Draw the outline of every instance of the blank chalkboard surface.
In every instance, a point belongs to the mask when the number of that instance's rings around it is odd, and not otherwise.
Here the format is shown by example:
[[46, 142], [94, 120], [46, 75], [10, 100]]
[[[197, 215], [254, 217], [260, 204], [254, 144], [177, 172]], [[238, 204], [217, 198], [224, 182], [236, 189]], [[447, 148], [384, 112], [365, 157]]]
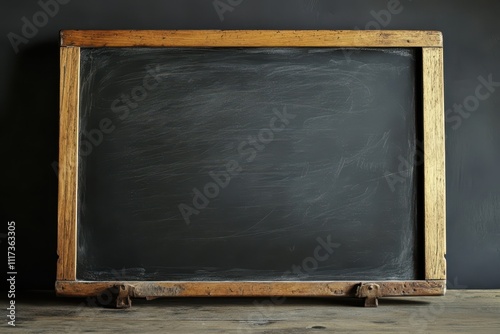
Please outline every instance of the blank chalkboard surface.
[[117, 308], [131, 307], [131, 298], [246, 296], [258, 297], [299, 296], [364, 298], [366, 306], [376, 306], [379, 297], [394, 296], [444, 295], [445, 289], [445, 175], [442, 34], [434, 31], [385, 31], [171, 30], [93, 31], [69, 30], [61, 32], [60, 131], [57, 294], [65, 296], [98, 297], [105, 293]]
[[[418, 170], [413, 163], [417, 154], [418, 120], [416, 112], [421, 96], [420, 51], [413, 48], [281, 48], [85, 48], [81, 50], [80, 91], [77, 251], [77, 279], [90, 281], [119, 280], [161, 281], [346, 280], [423, 280], [422, 228], [419, 222]], [[390, 175], [398, 175], [396, 183]]]

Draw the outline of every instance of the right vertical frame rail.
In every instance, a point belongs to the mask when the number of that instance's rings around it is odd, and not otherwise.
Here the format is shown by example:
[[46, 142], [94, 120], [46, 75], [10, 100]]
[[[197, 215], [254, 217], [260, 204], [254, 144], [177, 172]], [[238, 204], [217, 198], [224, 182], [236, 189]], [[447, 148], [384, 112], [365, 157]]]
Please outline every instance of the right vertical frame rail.
[[422, 51], [423, 73], [423, 131], [424, 153], [424, 196], [425, 224], [424, 228], [425, 240], [425, 280], [446, 280], [446, 239], [445, 226], [446, 214], [445, 161], [444, 95], [443, 80], [443, 47], [423, 47]]

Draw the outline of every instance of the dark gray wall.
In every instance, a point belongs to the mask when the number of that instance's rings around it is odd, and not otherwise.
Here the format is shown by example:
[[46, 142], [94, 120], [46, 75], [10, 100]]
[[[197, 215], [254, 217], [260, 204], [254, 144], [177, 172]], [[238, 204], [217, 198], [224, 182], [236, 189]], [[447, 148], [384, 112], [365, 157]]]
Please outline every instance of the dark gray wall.
[[[387, 1], [348, 1], [294, 0], [290, 1], [242, 0], [220, 0], [234, 5], [220, 16], [215, 9], [213, 1], [134, 1], [58, 0], [63, 3], [46, 24], [38, 13], [42, 7], [35, 1], [1, 1], [0, 40], [0, 143], [2, 150], [0, 218], [0, 242], [4, 250], [7, 221], [16, 220], [18, 285], [22, 288], [52, 288], [55, 278], [57, 207], [57, 179], [52, 166], [58, 155], [58, 30], [65, 29], [362, 29], [368, 28], [441, 30], [445, 35], [445, 100], [447, 112], [447, 230], [448, 288], [500, 288], [500, 109], [500, 84], [484, 87], [484, 80], [500, 81], [500, 3], [496, 1], [421, 1], [401, 0], [397, 12], [389, 17]], [[35, 14], [41, 26], [20, 44], [17, 53], [9, 39], [9, 32], [22, 36], [23, 17], [32, 22]]]

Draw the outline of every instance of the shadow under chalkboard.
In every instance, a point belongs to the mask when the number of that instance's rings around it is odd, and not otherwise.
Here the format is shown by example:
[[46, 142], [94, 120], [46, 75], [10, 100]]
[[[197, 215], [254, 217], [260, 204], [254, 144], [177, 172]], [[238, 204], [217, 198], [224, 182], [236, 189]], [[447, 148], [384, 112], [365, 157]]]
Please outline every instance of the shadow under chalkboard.
[[105, 48], [101, 49], [82, 49], [81, 60], [77, 278], [85, 280], [191, 280], [409, 280], [422, 278], [422, 232], [417, 213], [420, 209], [419, 181], [416, 162], [419, 133], [420, 87], [418, 50], [411, 49], [267, 48], [169, 49], [133, 48]]

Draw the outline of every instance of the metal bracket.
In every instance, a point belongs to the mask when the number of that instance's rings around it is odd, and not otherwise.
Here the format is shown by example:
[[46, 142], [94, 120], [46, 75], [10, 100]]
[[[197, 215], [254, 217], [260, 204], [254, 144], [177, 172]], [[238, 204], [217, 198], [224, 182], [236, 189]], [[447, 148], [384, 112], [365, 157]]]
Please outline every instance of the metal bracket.
[[117, 290], [116, 299], [116, 308], [121, 309], [130, 308], [132, 304], [130, 296], [131, 291], [130, 286], [125, 285], [121, 284], [123, 285], [115, 285], [114, 288], [116, 292]]
[[365, 302], [364, 306], [367, 307], [377, 307], [378, 305], [378, 298], [382, 296], [379, 285], [374, 283], [361, 283], [358, 287], [356, 293], [356, 297], [359, 298], [365, 298]]

